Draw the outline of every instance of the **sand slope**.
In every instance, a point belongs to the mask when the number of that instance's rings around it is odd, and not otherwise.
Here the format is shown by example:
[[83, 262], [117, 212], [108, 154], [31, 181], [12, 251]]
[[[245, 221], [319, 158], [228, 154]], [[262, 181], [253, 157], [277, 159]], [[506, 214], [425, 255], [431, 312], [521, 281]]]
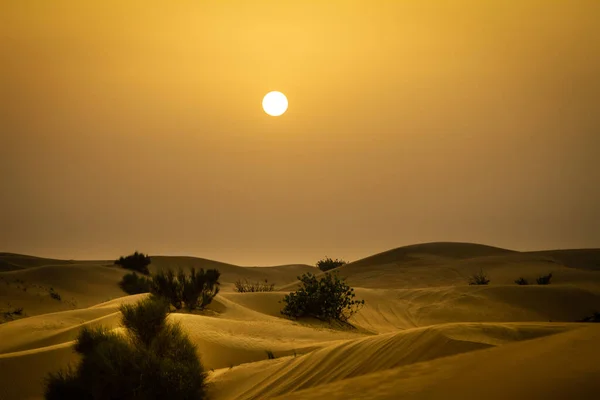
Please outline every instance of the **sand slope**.
[[[218, 268], [222, 273], [223, 289], [206, 311], [198, 314], [173, 314], [168, 318], [181, 324], [194, 342], [208, 372], [214, 399], [348, 399], [527, 398], [594, 398], [599, 387], [594, 375], [600, 373], [600, 326], [573, 322], [600, 310], [600, 271], [596, 270], [597, 250], [556, 251], [523, 253], [474, 244], [430, 243], [391, 250], [347, 265], [337, 270], [355, 286], [358, 297], [366, 300], [366, 306], [350, 320], [354, 327], [331, 326], [315, 320], [293, 321], [280, 317], [281, 301], [300, 273], [316, 272], [313, 266], [295, 265], [263, 268], [238, 266], [189, 257], [153, 257], [152, 270], [171, 267]], [[71, 348], [81, 326], [103, 325], [118, 330], [121, 303], [134, 303], [147, 295], [126, 296], [116, 285], [126, 271], [106, 263], [51, 260], [0, 255], [0, 261], [13, 257], [13, 268], [0, 273], [0, 301], [21, 304], [31, 312], [24, 318], [0, 324], [0, 399], [41, 399], [45, 375], [78, 360]], [[264, 293], [236, 293], [231, 290], [236, 279], [276, 281], [279, 291]], [[529, 279], [552, 271], [555, 277], [549, 286], [517, 286], [512, 281], [522, 275]], [[468, 286], [465, 278], [482, 267], [492, 280], [490, 286]], [[55, 301], [47, 292], [51, 286], [67, 300]], [[273, 352], [277, 359], [268, 360], [267, 351]]]

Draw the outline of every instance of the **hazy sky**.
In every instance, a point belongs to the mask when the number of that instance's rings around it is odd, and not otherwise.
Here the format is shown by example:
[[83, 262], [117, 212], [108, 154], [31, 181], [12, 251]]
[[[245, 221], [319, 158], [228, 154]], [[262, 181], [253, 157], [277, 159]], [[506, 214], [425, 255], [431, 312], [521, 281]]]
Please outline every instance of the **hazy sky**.
[[[254, 1], [240, 0], [116, 1], [0, 0], [0, 250], [61, 258], [113, 258], [137, 250], [153, 254], [193, 255], [245, 265], [312, 263], [325, 255], [353, 260], [395, 247], [426, 241], [470, 241], [517, 249], [600, 247], [600, 0], [480, 1], [370, 1]], [[290, 108], [281, 118], [268, 117], [261, 109], [262, 96], [272, 90], [285, 92]]]

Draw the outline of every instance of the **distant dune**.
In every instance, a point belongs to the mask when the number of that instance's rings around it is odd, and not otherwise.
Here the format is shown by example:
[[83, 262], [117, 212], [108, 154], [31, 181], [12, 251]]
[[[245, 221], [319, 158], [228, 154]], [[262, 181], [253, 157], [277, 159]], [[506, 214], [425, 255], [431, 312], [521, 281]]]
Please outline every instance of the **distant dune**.
[[[243, 267], [200, 258], [159, 256], [152, 257], [151, 272], [166, 268], [219, 268], [223, 289], [206, 311], [199, 314], [172, 314], [169, 318], [180, 323], [198, 347], [198, 353], [209, 372], [213, 399], [419, 399], [462, 398], [467, 399], [596, 398], [600, 385], [595, 377], [600, 375], [600, 326], [574, 322], [600, 310], [600, 249], [591, 249], [520, 252], [470, 243], [426, 243], [394, 249], [344, 265], [336, 270], [356, 288], [357, 296], [367, 303], [350, 321], [355, 328], [340, 329], [318, 321], [293, 321], [280, 317], [281, 298], [296, 286], [296, 277], [305, 272], [322, 273], [313, 266]], [[126, 271], [107, 261], [64, 261], [0, 253], [0, 308], [23, 307], [26, 316], [0, 325], [0, 399], [42, 399], [43, 379], [48, 373], [78, 360], [71, 348], [81, 326], [103, 325], [118, 329], [120, 304], [136, 302], [147, 294], [127, 296], [117, 285]], [[265, 293], [234, 293], [233, 284], [237, 279], [265, 280], [276, 284], [276, 291]], [[468, 286], [468, 276], [482, 269], [491, 279], [489, 286]], [[535, 278], [553, 272], [551, 285], [536, 285]], [[522, 276], [534, 284], [520, 287], [513, 281]], [[61, 301], [50, 296], [50, 288], [61, 295]], [[276, 359], [267, 359], [266, 351], [272, 351]]]

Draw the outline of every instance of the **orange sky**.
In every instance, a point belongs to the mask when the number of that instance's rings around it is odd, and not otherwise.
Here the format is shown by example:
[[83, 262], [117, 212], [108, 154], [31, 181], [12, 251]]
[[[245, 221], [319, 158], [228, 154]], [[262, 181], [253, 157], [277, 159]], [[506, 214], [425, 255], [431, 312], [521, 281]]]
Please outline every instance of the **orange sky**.
[[[518, 249], [600, 247], [600, 1], [373, 1], [201, 1], [93, 1], [1, 0], [0, 5], [0, 250], [63, 258], [113, 258], [137, 249], [151, 254], [188, 254], [246, 265], [314, 262], [325, 255], [352, 260], [394, 247], [425, 241], [470, 241]], [[281, 118], [268, 117], [260, 108], [263, 94], [278, 89], [288, 96], [290, 108]]]

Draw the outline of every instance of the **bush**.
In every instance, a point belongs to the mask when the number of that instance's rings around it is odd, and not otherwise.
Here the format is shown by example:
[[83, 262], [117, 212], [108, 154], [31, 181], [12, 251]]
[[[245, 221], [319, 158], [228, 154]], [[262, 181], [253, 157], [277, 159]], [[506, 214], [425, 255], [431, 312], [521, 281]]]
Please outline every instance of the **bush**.
[[[9, 320], [13, 320], [21, 316], [23, 316], [23, 309], [24, 308], [20, 307], [19, 308], [9, 309], [9, 310], [2, 313], [4, 319]], [[9, 306], [10, 308], [10, 303]]]
[[265, 352], [266, 352], [268, 359], [275, 359], [274, 353], [270, 350], [266, 350]]
[[341, 260], [336, 259], [334, 260], [328, 257], [325, 258], [320, 260], [316, 263], [316, 266], [322, 271], [327, 271], [341, 266], [346, 264], [347, 263], [343, 260], [339, 259]]
[[183, 332], [180, 326], [167, 323], [167, 304], [156, 299], [146, 299], [135, 305], [123, 307], [123, 323], [127, 329], [125, 335], [114, 333], [103, 327], [95, 328], [83, 327], [76, 341], [75, 351], [82, 356], [81, 361], [75, 368], [71, 367], [51, 374], [46, 379], [45, 398], [49, 400], [60, 399], [141, 399], [147, 400], [160, 399], [203, 399], [206, 395], [206, 375], [196, 353], [196, 347]]
[[529, 283], [525, 278], [521, 277], [513, 282], [517, 283], [515, 284], [522, 285], [528, 285]]
[[544, 275], [539, 277], [536, 279], [536, 283], [539, 285], [549, 285], [552, 278], [552, 273], [547, 274], [549, 275]]
[[298, 278], [302, 285], [300, 289], [285, 296], [283, 300], [285, 305], [281, 312], [284, 315], [293, 318], [297, 318], [309, 316], [328, 321], [335, 320], [346, 321], [364, 305], [364, 300], [354, 300], [355, 296], [354, 289], [349, 287], [337, 274], [329, 273], [324, 275], [319, 279], [311, 273], [307, 273]]
[[165, 329], [166, 323], [166, 319], [169, 309], [169, 304], [165, 299], [157, 298], [147, 298], [134, 305], [124, 305], [119, 308], [122, 313], [122, 325], [130, 331], [134, 337], [147, 347], [151, 344], [151, 342], [159, 333]]
[[130, 295], [150, 292], [151, 279], [140, 275], [134, 272], [124, 275], [119, 284], [120, 288], [125, 292]]
[[476, 273], [472, 275], [469, 279], [469, 285], [488, 285], [490, 281], [487, 277], [487, 275], [483, 272], [482, 268], [479, 273]]
[[579, 321], [576, 322], [585, 322], [600, 323], [600, 312], [595, 312], [590, 316], [586, 317]]
[[126, 269], [132, 270], [148, 275], [149, 273], [148, 264], [149, 266], [151, 262], [151, 258], [145, 254], [136, 252], [126, 257], [121, 256], [121, 257], [113, 263], [116, 265], [118, 265]]
[[273, 283], [269, 284], [267, 279], [265, 279], [264, 282], [248, 282], [248, 280], [241, 281], [240, 279], [235, 282], [235, 291], [240, 293], [253, 292], [270, 292], [274, 290], [275, 284]]
[[218, 280], [220, 276], [220, 272], [215, 269], [206, 270], [200, 269], [198, 273], [193, 267], [189, 276], [181, 269], [176, 273], [172, 270], [160, 271], [153, 276], [150, 291], [153, 295], [167, 299], [170, 304], [178, 310], [185, 306], [189, 311], [196, 309], [204, 309], [218, 293], [220, 288]]
[[61, 297], [59, 293], [58, 293], [51, 287], [49, 290], [49, 294], [52, 299], [59, 301], [61, 301]]

